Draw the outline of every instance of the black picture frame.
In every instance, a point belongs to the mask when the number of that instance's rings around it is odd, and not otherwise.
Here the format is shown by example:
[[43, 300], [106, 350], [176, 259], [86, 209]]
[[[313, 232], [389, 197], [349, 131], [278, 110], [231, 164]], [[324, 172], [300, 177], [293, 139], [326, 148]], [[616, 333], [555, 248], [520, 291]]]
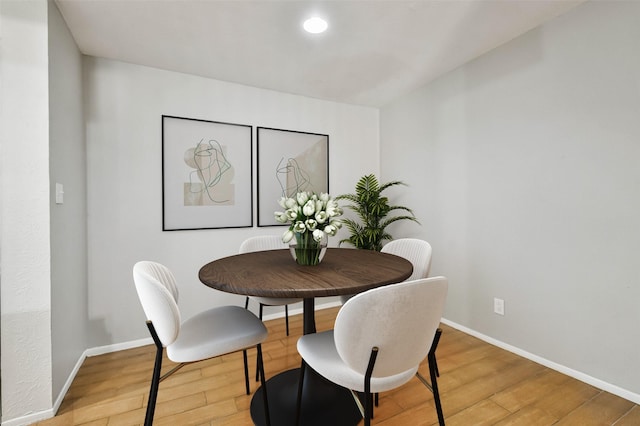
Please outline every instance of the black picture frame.
[[258, 207], [257, 214], [259, 227], [283, 225], [275, 220], [273, 212], [282, 210], [277, 201], [284, 196], [290, 197], [301, 191], [310, 191], [320, 193], [329, 193], [329, 135], [325, 134], [263, 127], [257, 127], [257, 167]]
[[253, 127], [248, 125], [166, 115], [162, 115], [162, 197], [163, 231], [171, 231], [253, 227]]

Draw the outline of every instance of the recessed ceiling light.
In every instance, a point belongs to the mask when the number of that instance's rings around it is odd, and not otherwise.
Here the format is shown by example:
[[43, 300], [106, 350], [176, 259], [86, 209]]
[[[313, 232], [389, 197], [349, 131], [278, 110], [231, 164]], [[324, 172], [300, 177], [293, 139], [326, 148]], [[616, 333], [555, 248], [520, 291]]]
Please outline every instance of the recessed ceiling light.
[[307, 32], [315, 34], [324, 32], [328, 28], [328, 24], [324, 19], [317, 17], [313, 17], [306, 20], [303, 25], [304, 28]]

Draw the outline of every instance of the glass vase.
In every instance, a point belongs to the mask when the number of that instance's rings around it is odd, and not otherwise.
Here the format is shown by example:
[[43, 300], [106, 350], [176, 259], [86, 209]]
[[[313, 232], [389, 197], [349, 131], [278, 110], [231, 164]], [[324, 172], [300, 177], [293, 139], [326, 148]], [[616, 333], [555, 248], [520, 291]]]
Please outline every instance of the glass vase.
[[325, 254], [327, 246], [327, 238], [325, 233], [319, 242], [314, 240], [312, 233], [308, 232], [304, 233], [295, 233], [295, 237], [289, 244], [290, 252], [294, 260], [300, 265], [318, 265], [322, 260]]

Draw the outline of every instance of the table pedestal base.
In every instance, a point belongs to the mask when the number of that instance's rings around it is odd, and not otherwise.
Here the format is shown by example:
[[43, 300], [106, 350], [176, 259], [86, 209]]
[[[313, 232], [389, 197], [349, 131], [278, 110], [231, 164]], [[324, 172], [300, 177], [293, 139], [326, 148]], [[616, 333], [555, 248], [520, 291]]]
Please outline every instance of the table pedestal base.
[[[336, 385], [320, 376], [310, 368], [306, 368], [302, 400], [300, 426], [356, 426], [362, 418], [361, 414], [354, 401], [349, 390]], [[298, 387], [299, 369], [295, 369], [278, 374], [267, 381], [271, 426], [295, 426], [296, 404]], [[265, 426], [262, 387], [255, 392], [251, 402], [250, 411], [254, 425]]]

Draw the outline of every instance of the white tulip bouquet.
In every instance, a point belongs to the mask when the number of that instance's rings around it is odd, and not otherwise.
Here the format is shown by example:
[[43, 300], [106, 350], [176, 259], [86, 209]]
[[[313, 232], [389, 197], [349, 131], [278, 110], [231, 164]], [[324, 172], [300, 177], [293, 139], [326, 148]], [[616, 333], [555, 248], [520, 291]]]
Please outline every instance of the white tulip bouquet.
[[282, 197], [278, 203], [285, 210], [275, 212], [275, 220], [281, 223], [292, 223], [283, 235], [281, 240], [285, 243], [290, 243], [295, 236], [295, 252], [296, 260], [299, 264], [316, 265], [321, 261], [321, 244], [326, 236], [335, 236], [343, 223], [335, 218], [344, 213], [335, 200], [325, 193], [299, 192], [294, 198]]

